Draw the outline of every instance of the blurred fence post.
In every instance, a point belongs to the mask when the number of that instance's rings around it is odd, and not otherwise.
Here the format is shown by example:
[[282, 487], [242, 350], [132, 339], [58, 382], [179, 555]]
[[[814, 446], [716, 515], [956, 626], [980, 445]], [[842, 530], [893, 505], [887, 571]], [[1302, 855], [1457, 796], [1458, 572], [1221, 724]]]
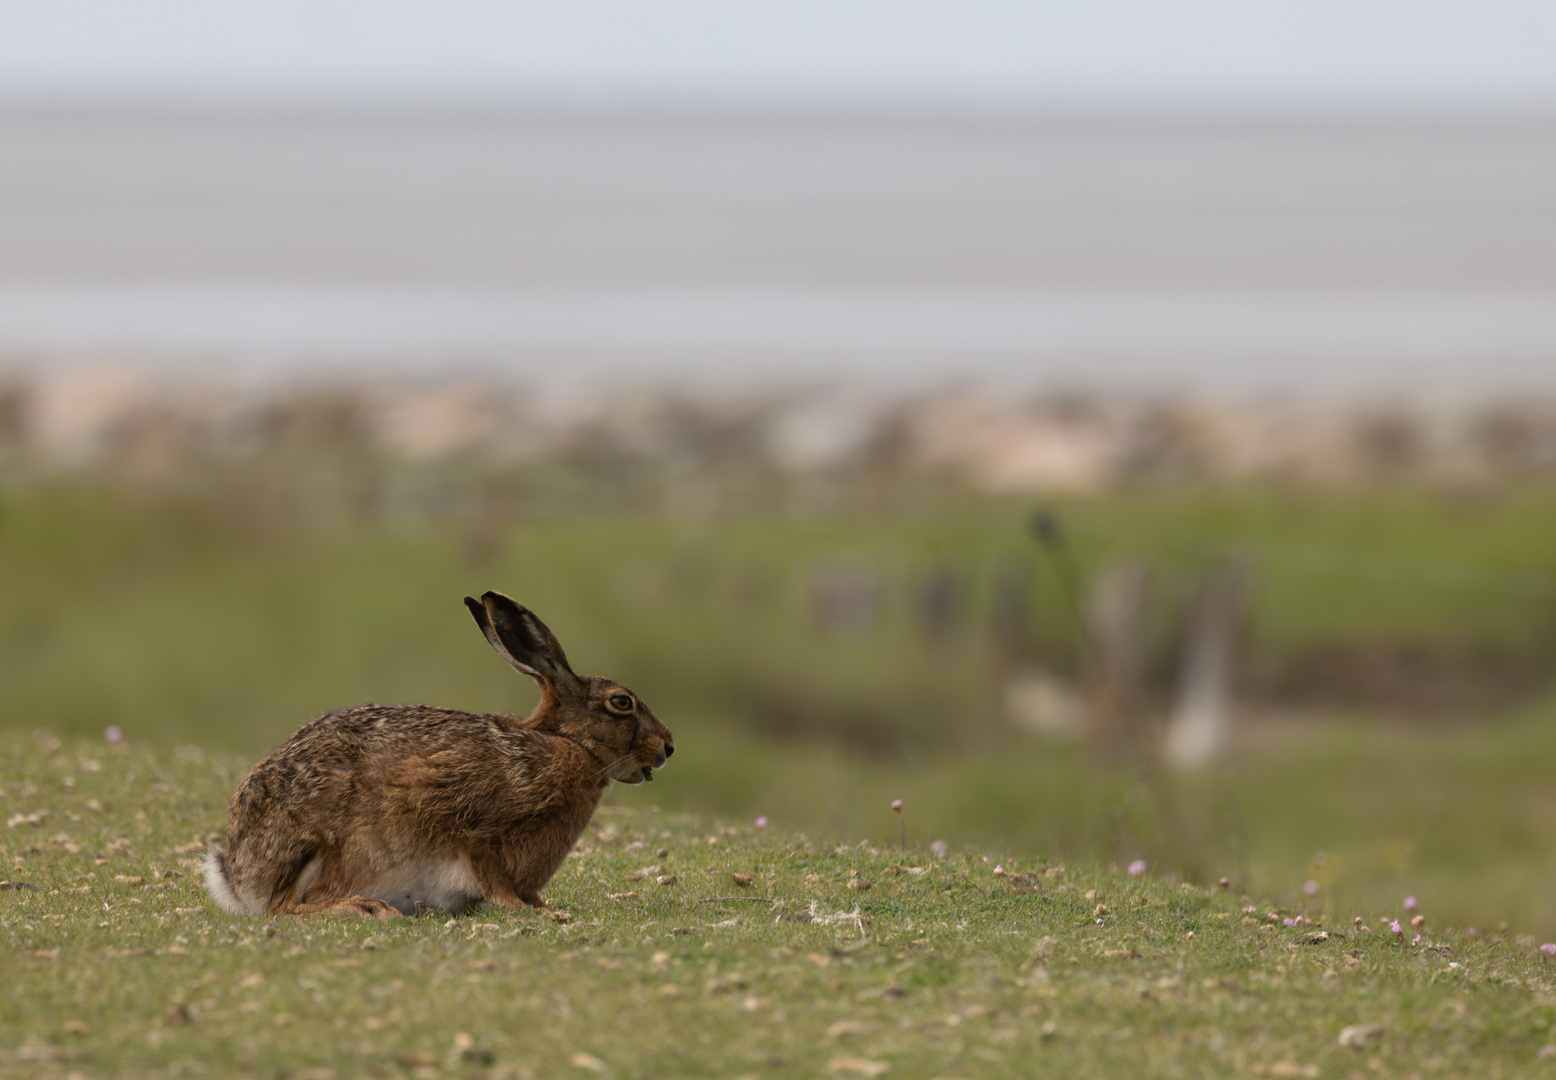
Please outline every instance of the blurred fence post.
[[26, 448], [32, 433], [29, 429], [29, 414], [32, 403], [30, 399], [31, 388], [17, 379], [6, 379], [0, 382], [0, 458], [7, 459], [20, 456]]
[[989, 615], [995, 670], [1002, 675], [1025, 665], [1032, 658], [1033, 648], [1031, 627], [1031, 581], [1025, 567], [1021, 563], [1008, 559], [997, 564], [993, 576]]
[[1124, 560], [1104, 567], [1091, 590], [1086, 603], [1085, 617], [1092, 650], [1086, 736], [1094, 752], [1111, 757], [1143, 748], [1138, 729], [1141, 723], [1138, 695], [1144, 644], [1144, 618], [1148, 577], [1146, 565], [1136, 560]]
[[882, 587], [879, 575], [873, 567], [848, 563], [828, 563], [817, 567], [811, 572], [806, 589], [813, 617], [818, 628], [825, 634], [842, 637], [859, 637], [876, 628], [882, 599]]
[[932, 568], [926, 576], [916, 587], [914, 597], [914, 610], [922, 635], [932, 643], [942, 643], [953, 636], [961, 616], [963, 588], [961, 578], [956, 568], [948, 563], [941, 563]]
[[1186, 769], [1201, 767], [1224, 755], [1230, 742], [1233, 721], [1231, 703], [1236, 641], [1244, 621], [1249, 593], [1249, 573], [1242, 559], [1229, 559], [1215, 566], [1208, 574], [1192, 612], [1185, 637], [1175, 700], [1165, 733], [1164, 756], [1169, 766]]

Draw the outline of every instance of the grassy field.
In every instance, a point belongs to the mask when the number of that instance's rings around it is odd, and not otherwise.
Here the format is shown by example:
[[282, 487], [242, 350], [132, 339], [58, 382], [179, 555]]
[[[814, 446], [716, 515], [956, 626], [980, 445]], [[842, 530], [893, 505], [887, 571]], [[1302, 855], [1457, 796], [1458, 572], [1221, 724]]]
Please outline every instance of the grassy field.
[[1424, 735], [1359, 723], [1294, 734], [1289, 742], [1203, 775], [1142, 777], [1125, 769], [1096, 766], [1078, 746], [1016, 745], [1004, 754], [970, 754], [914, 763], [861, 761], [841, 754], [794, 746], [758, 746], [720, 738], [713, 730], [678, 731], [677, 774], [653, 795], [667, 808], [715, 814], [733, 806], [826, 836], [888, 842], [898, 822], [882, 810], [894, 797], [906, 800], [911, 838], [980, 844], [1051, 858], [1127, 863], [1138, 857], [1201, 884], [1229, 874], [1283, 903], [1298, 903], [1307, 880], [1323, 883], [1318, 904], [1332, 917], [1394, 905], [1407, 893], [1430, 897], [1436, 914], [1481, 927], [1503, 923], [1556, 940], [1556, 808], [1556, 700], [1482, 730]]
[[[1138, 857], [1201, 885], [1228, 873], [1283, 904], [1298, 901], [1304, 881], [1321, 878], [1330, 914], [1381, 908], [1414, 891], [1448, 919], [1556, 935], [1556, 785], [1556, 701], [1547, 694], [1444, 726], [1341, 707], [1256, 736], [1247, 753], [1213, 773], [1175, 778], [1092, 760], [1078, 747], [1014, 731], [1001, 713], [991, 625], [992, 582], [1002, 567], [1022, 567], [1031, 585], [1030, 642], [1037, 660], [1061, 669], [1075, 642], [1059, 580], [1026, 531], [1027, 505], [964, 501], [857, 516], [683, 520], [608, 514], [508, 521], [474, 545], [467, 520], [265, 513], [215, 500], [55, 485], [0, 487], [0, 730], [95, 739], [115, 723], [139, 746], [257, 755], [319, 711], [370, 699], [526, 712], [535, 692], [482, 642], [457, 598], [494, 585], [524, 598], [554, 626], [579, 668], [618, 676], [649, 700], [678, 736], [675, 781], [653, 789], [665, 810], [747, 821], [762, 813], [784, 828], [854, 842], [887, 840], [897, 825], [880, 807], [904, 797], [913, 840], [996, 846], [1056, 861], [1128, 862]], [[1556, 638], [1544, 584], [1556, 571], [1556, 493], [1524, 490], [1469, 497], [1292, 493], [1136, 493], [1063, 505], [1080, 578], [1110, 554], [1153, 552], [1167, 593], [1218, 551], [1258, 553], [1253, 640], [1268, 656], [1322, 642], [1449, 641], [1463, 655], [1546, 649]], [[862, 633], [818, 631], [805, 584], [817, 566], [871, 566], [885, 583], [877, 620]], [[943, 637], [927, 636], [913, 619], [913, 591], [931, 569], [950, 566], [966, 585], [960, 616]], [[861, 732], [890, 735], [860, 751]]]
[[206, 900], [191, 862], [204, 841], [221, 832], [225, 801], [246, 763], [228, 755], [13, 735], [0, 740], [1, 873], [0, 944], [4, 957], [0, 1073], [8, 1077], [126, 1076], [383, 1077], [1103, 1076], [1546, 1077], [1556, 1065], [1556, 964], [1531, 937], [1451, 926], [1423, 893], [1421, 942], [1386, 928], [1403, 910], [1336, 908], [1329, 892], [1289, 899], [1177, 882], [1010, 848], [960, 845], [939, 859], [919, 839], [899, 851], [885, 804], [878, 836], [860, 841], [729, 823], [650, 804], [695, 780], [671, 767], [653, 786], [616, 790], [548, 891], [553, 910], [396, 920], [393, 924], [236, 918]]

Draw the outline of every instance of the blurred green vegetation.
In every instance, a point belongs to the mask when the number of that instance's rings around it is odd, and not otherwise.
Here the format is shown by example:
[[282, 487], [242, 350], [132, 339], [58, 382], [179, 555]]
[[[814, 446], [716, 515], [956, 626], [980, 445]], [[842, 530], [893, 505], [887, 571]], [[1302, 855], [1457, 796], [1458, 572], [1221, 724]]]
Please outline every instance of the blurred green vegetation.
[[[578, 670], [612, 674], [640, 692], [675, 731], [681, 752], [650, 793], [667, 807], [773, 817], [799, 828], [889, 840], [897, 824], [883, 806], [904, 797], [912, 836], [1068, 857], [1135, 858], [1200, 879], [1228, 873], [1283, 895], [1316, 876], [1336, 904], [1380, 904], [1401, 890], [1428, 891], [1463, 921], [1509, 920], [1556, 931], [1556, 845], [1542, 826], [1555, 818], [1556, 702], [1548, 697], [1556, 630], [1556, 492], [1532, 488], [1474, 495], [1218, 491], [1125, 493], [1055, 504], [1069, 541], [1054, 559], [1031, 536], [1029, 503], [947, 495], [868, 514], [777, 512], [691, 518], [636, 511], [523, 516], [330, 511], [87, 485], [14, 481], [0, 493], [0, 726], [96, 737], [111, 723], [147, 744], [191, 743], [256, 756], [319, 711], [366, 700], [427, 702], [476, 710], [528, 711], [535, 691], [485, 647], [458, 598], [494, 587], [525, 601], [554, 628]], [[1098, 566], [1126, 554], [1151, 560], [1158, 681], [1171, 681], [1173, 627], [1206, 567], [1231, 555], [1247, 560], [1256, 581], [1247, 642], [1264, 708], [1279, 709], [1283, 687], [1303, 706], [1303, 724], [1270, 726], [1267, 747], [1212, 774], [1182, 780], [1088, 759], [1083, 750], [1016, 731], [1002, 714], [1002, 674], [1027, 663], [1072, 676], [1082, 663], [1072, 604]], [[1311, 659], [1403, 650], [1426, 657], [1412, 670], [1470, 685], [1444, 724], [1374, 699]]]
[[903, 798], [910, 845], [944, 839], [953, 849], [993, 850], [996, 857], [1100, 860], [1123, 864], [1142, 857], [1158, 872], [1205, 884], [1221, 876], [1287, 903], [1304, 903], [1304, 884], [1319, 881], [1319, 897], [1307, 902], [1331, 921], [1396, 906], [1405, 895], [1419, 895], [1436, 921], [1489, 928], [1506, 921], [1516, 930], [1556, 936], [1556, 783], [1556, 700], [1549, 700], [1482, 730], [1420, 733], [1353, 720], [1324, 726], [1211, 773], [1184, 776], [1146, 775], [1093, 763], [1079, 747], [1017, 740], [990, 752], [932, 756], [917, 764], [868, 760], [813, 746], [760, 746], [711, 729], [676, 736], [687, 748], [662, 775], [663, 788], [617, 795], [638, 803], [651, 796], [667, 808], [746, 810], [829, 837], [896, 843], [899, 821], [888, 809], [891, 799]]

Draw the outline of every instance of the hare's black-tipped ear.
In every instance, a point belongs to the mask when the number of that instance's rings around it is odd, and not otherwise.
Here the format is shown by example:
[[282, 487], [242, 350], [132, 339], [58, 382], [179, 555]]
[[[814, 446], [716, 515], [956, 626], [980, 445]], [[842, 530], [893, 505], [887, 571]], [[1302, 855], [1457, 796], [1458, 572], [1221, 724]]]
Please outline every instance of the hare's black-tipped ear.
[[488, 590], [479, 600], [466, 595], [464, 601], [483, 633], [494, 649], [516, 669], [539, 680], [552, 681], [561, 675], [573, 676], [573, 672], [561, 647], [552, 633], [532, 612], [503, 594]]

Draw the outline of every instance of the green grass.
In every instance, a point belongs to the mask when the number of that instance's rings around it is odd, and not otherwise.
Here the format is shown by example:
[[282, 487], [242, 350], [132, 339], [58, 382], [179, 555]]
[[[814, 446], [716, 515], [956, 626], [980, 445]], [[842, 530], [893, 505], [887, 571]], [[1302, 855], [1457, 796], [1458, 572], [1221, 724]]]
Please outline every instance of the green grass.
[[[787, 516], [689, 521], [630, 515], [512, 521], [478, 554], [459, 519], [318, 517], [134, 492], [29, 484], [0, 490], [0, 729], [96, 739], [110, 723], [163, 752], [183, 743], [254, 757], [320, 711], [371, 699], [526, 712], [535, 691], [488, 650], [457, 598], [495, 585], [526, 600], [553, 625], [579, 668], [617, 676], [643, 695], [675, 731], [681, 752], [654, 795], [666, 810], [748, 821], [758, 814], [813, 835], [883, 842], [895, 834], [888, 801], [906, 799], [910, 836], [1104, 864], [1139, 857], [1200, 885], [1227, 873], [1283, 903], [1297, 902], [1305, 879], [1322, 878], [1331, 915], [1379, 909], [1412, 892], [1429, 898], [1436, 915], [1488, 927], [1500, 922], [1556, 939], [1556, 786], [1556, 699], [1547, 697], [1455, 730], [1429, 730], [1354, 710], [1332, 714], [1207, 776], [1152, 778], [1010, 729], [1001, 714], [989, 623], [991, 580], [999, 565], [1024, 565], [1034, 588], [1030, 627], [1040, 661], [1062, 666], [1069, 616], [1055, 576], [1025, 532], [1025, 505], [976, 501], [819, 519]], [[1459, 641], [1472, 649], [1551, 648], [1550, 603], [1535, 586], [1556, 572], [1556, 492], [1532, 488], [1476, 497], [1249, 492], [1132, 493], [1065, 505], [1082, 574], [1110, 552], [1155, 552], [1167, 594], [1217, 549], [1262, 552], [1253, 643], [1267, 652], [1400, 636]], [[815, 566], [849, 560], [878, 567], [887, 586], [879, 625], [856, 638], [819, 633], [809, 615], [805, 582]], [[929, 640], [911, 619], [912, 586], [937, 564], [960, 568], [970, 589], [963, 618], [945, 640]], [[859, 734], [888, 733], [861, 756]]]
[[898, 824], [886, 808], [893, 798], [904, 798], [911, 838], [921, 842], [942, 838], [956, 848], [971, 843], [1062, 859], [1127, 862], [1138, 857], [1202, 885], [1229, 874], [1283, 903], [1299, 903], [1305, 881], [1318, 879], [1325, 886], [1317, 905], [1331, 918], [1396, 906], [1407, 893], [1426, 898], [1437, 916], [1484, 928], [1504, 921], [1556, 940], [1556, 789], [1556, 699], [1480, 730], [1425, 734], [1354, 723], [1307, 732], [1207, 774], [1139, 776], [1122, 767], [1099, 765], [1076, 746], [1017, 740], [1003, 752], [932, 756], [916, 762], [864, 761], [809, 746], [750, 744], [707, 725], [677, 731], [679, 751], [655, 796], [667, 808], [769, 818], [824, 835], [890, 842]]
[[[460, 518], [351, 520], [133, 492], [20, 484], [0, 491], [0, 726], [95, 736], [112, 722], [139, 736], [258, 752], [319, 711], [362, 700], [417, 700], [475, 709], [525, 709], [533, 694], [484, 652], [458, 597], [495, 586], [522, 599], [549, 621], [581, 666], [626, 680], [667, 716], [706, 714], [742, 730], [836, 739], [899, 755], [1004, 738], [992, 611], [994, 582], [1002, 568], [1027, 575], [1030, 661], [1072, 672], [1080, 651], [1062, 581], [1025, 531], [1026, 505], [963, 499], [932, 508], [809, 519], [779, 515], [688, 522], [646, 515], [514, 520], [477, 546]], [[1279, 661], [1316, 644], [1363, 647], [1378, 641], [1444, 643], [1469, 656], [1524, 656], [1526, 668], [1556, 654], [1556, 492], [1536, 488], [1460, 500], [1423, 495], [1220, 492], [1119, 495], [1065, 504], [1081, 578], [1112, 555], [1147, 554], [1155, 564], [1153, 656], [1165, 671], [1177, 654], [1167, 635], [1207, 560], [1233, 550], [1251, 555], [1257, 585], [1247, 645], [1256, 659]], [[859, 635], [825, 633], [812, 618], [809, 584], [818, 566], [870, 566], [882, 584], [879, 618]], [[943, 636], [927, 635], [913, 617], [915, 591], [935, 567], [950, 568], [963, 584], [959, 615]]]
[[[222, 830], [224, 802], [245, 763], [224, 755], [12, 737], [0, 741], [0, 786], [7, 818], [47, 811], [37, 826], [21, 821], [4, 831], [3, 876], [36, 888], [1, 890], [0, 1075], [15, 1076], [489, 1077], [1132, 1076], [1548, 1076], [1552, 1064], [1537, 1055], [1556, 1038], [1556, 967], [1525, 937], [1465, 934], [1429, 915], [1422, 946], [1396, 941], [1372, 910], [1368, 934], [1331, 915], [1322, 943], [1270, 919], [1271, 898], [1142, 877], [1073, 861], [1062, 866], [1025, 851], [968, 849], [938, 860], [918, 846], [810, 838], [779, 828], [764, 832], [649, 805], [677, 781], [614, 792], [547, 892], [555, 911], [488, 912], [378, 924], [230, 917], [206, 900], [191, 862], [200, 843]], [[1339, 1046], [1340, 1031], [1352, 1024], [1381, 1024], [1378, 1040], [1358, 1049]], [[1323, 901], [1279, 907], [1278, 917], [1321, 916]]]

